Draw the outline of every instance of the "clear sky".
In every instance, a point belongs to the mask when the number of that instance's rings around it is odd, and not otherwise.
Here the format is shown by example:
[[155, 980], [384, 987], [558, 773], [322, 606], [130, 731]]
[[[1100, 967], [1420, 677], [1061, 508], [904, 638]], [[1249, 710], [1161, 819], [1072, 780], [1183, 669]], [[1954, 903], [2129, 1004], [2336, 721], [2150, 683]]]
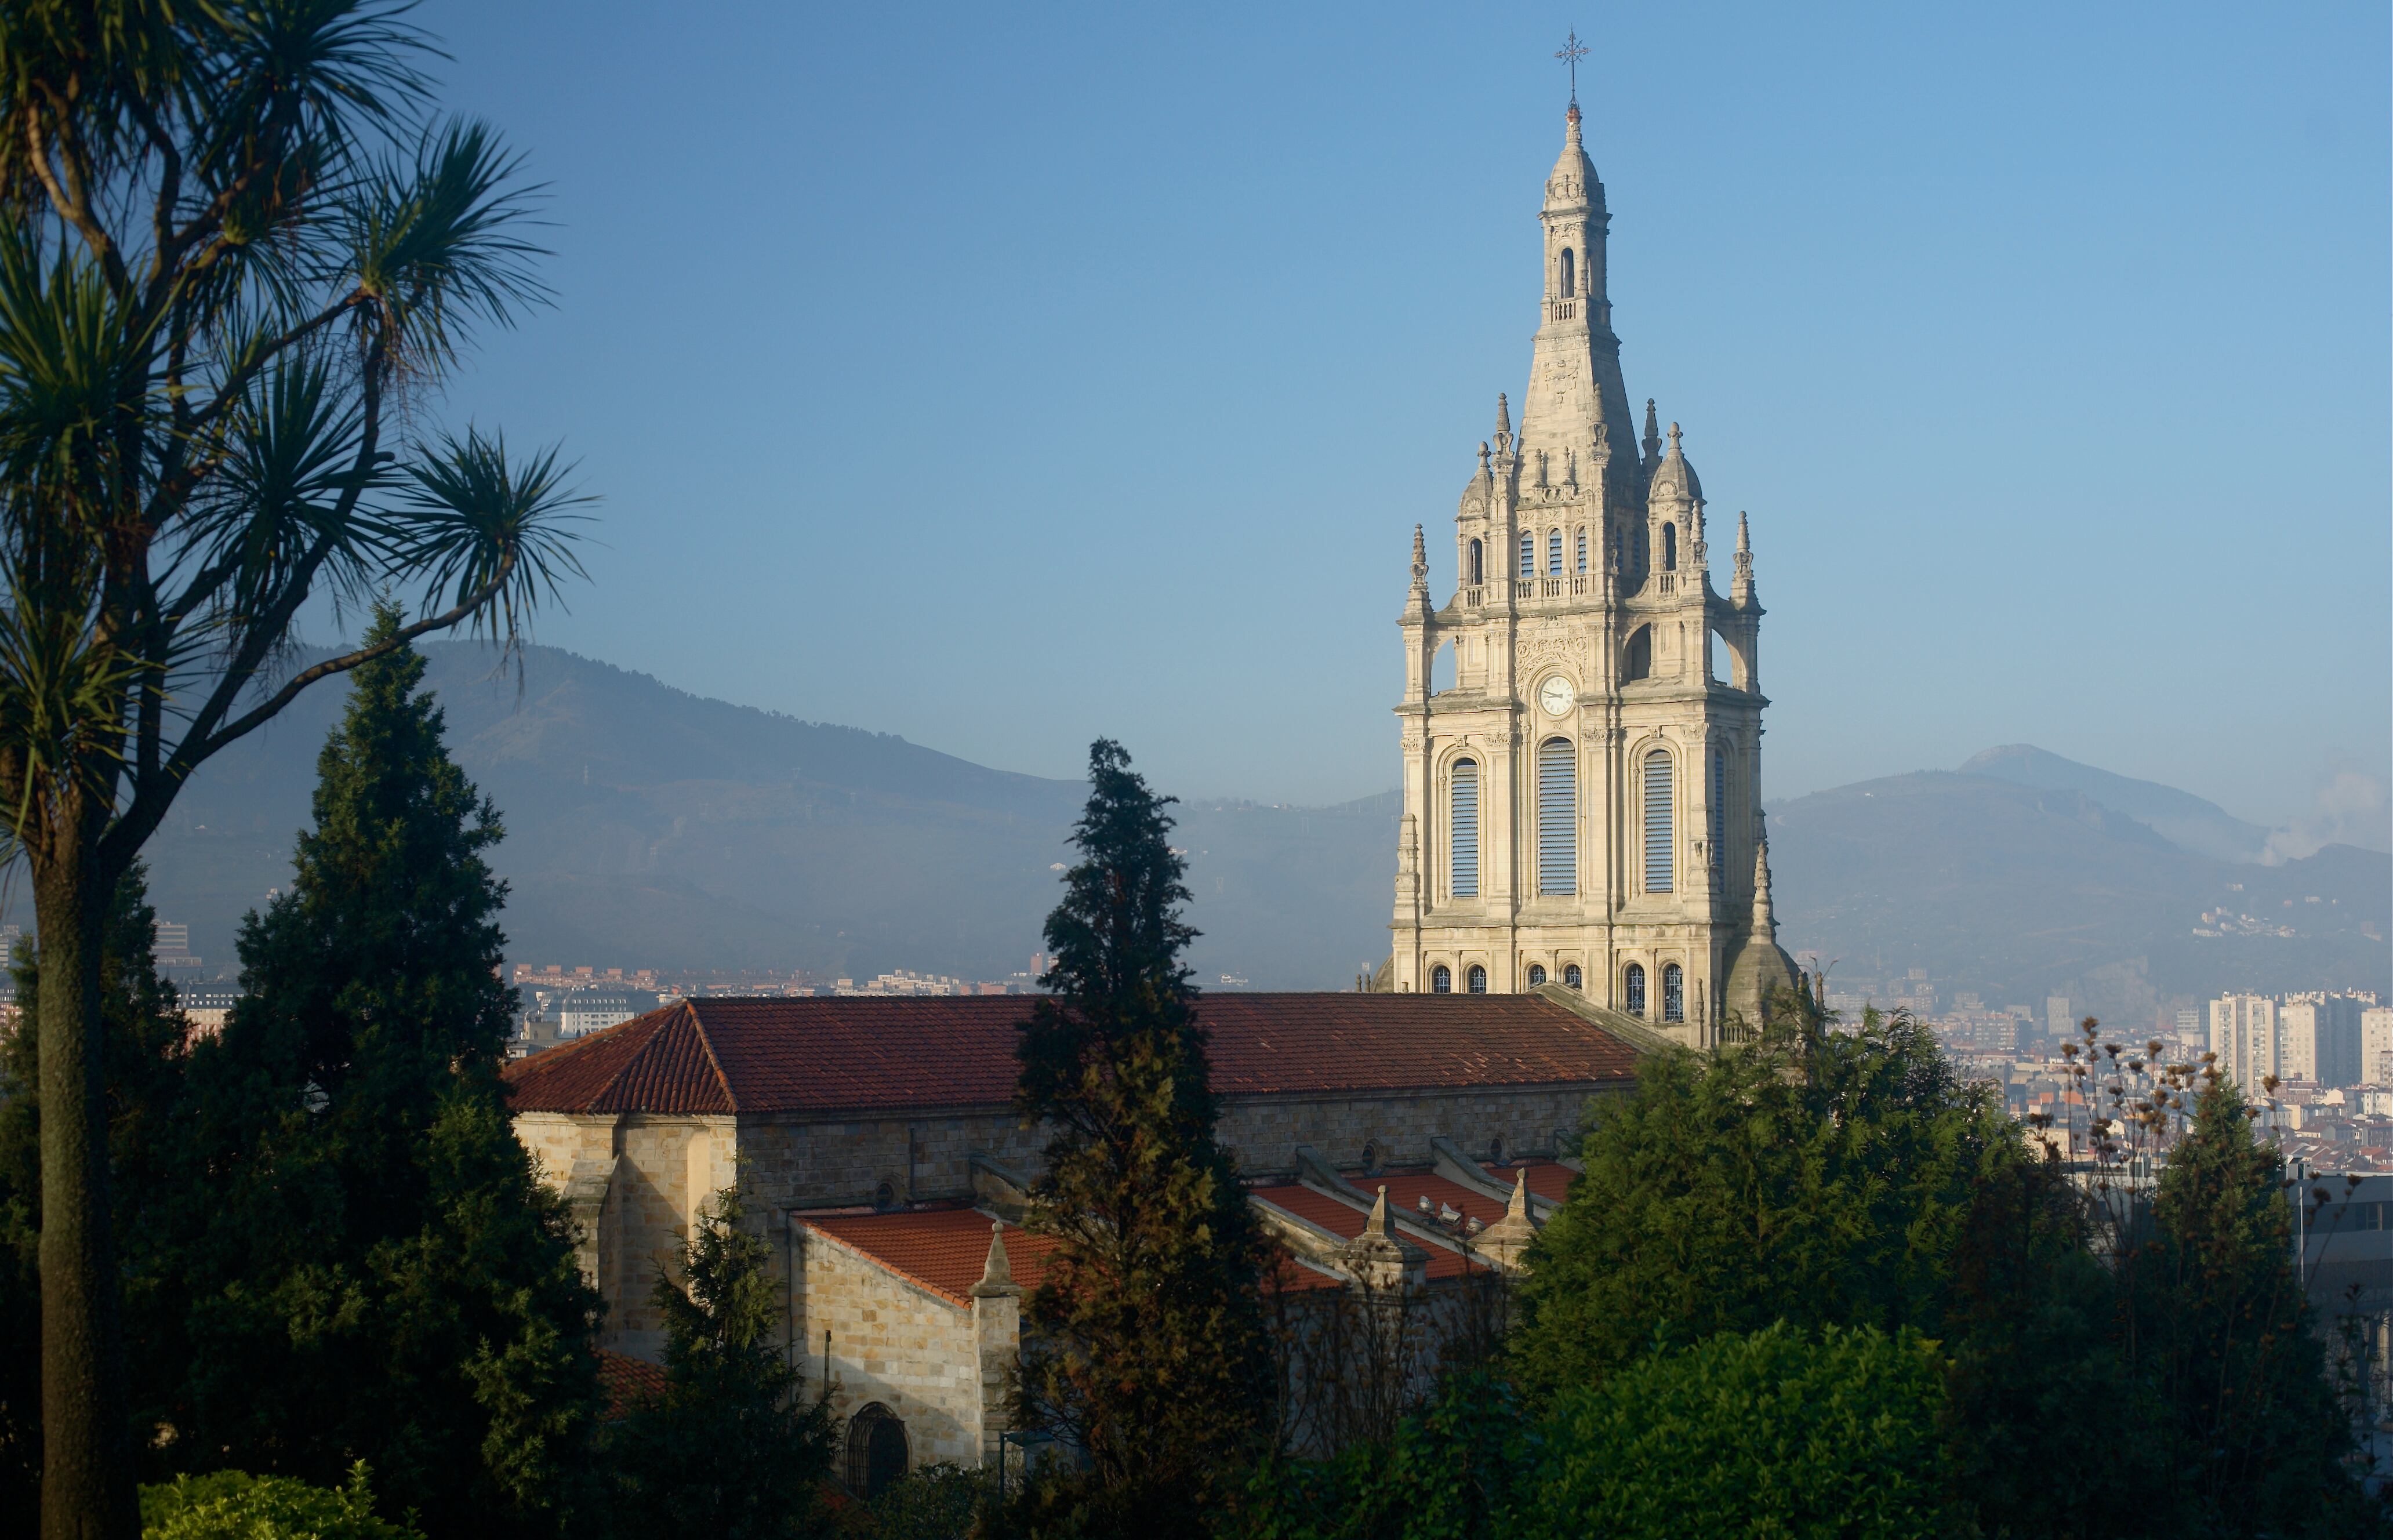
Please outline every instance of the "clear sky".
[[1580, 30], [1587, 139], [1612, 208], [1611, 285], [1628, 388], [1682, 424], [1717, 522], [1750, 509], [1762, 600], [1770, 795], [1929, 766], [2012, 741], [2184, 787], [2262, 823], [2298, 818], [2334, 768], [2382, 786], [2393, 731], [2388, 492], [2388, 19], [2378, 1], [2253, 6], [796, 6], [434, 1], [418, 14], [449, 46], [448, 100], [497, 122], [547, 183], [556, 307], [489, 343], [437, 411], [566, 446], [605, 503], [588, 588], [539, 637], [708, 695], [902, 736], [997, 767], [1077, 775], [1091, 737], [1119, 737], [1161, 786], [1188, 793], [1327, 803], [1395, 784], [1400, 608], [1412, 525], [1427, 524], [1439, 597], [1451, 590], [1451, 516], [1500, 389], [1520, 397], [1537, 307], [1538, 199], [1562, 137], [1563, 33]]

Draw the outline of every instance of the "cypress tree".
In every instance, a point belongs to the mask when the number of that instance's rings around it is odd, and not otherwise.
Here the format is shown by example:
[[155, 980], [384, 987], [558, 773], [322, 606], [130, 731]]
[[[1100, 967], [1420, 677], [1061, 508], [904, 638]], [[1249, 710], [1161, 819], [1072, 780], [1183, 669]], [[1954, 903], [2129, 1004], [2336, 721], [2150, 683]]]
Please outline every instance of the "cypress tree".
[[1044, 926], [1053, 962], [1019, 1042], [1018, 1111], [1053, 1128], [1030, 1224], [1059, 1240], [1042, 1284], [1027, 1298], [1020, 1404], [1025, 1425], [1057, 1435], [1086, 1454], [1082, 1471], [1033, 1485], [1018, 1518], [1038, 1533], [1196, 1534], [1236, 1468], [1267, 1441], [1274, 1383], [1259, 1286], [1266, 1252], [1216, 1128], [1218, 1110], [1183, 949], [1196, 933], [1182, 920], [1183, 864], [1167, 844], [1172, 821], [1118, 744], [1102, 738], [1091, 747], [1091, 794], [1072, 838], [1081, 858], [1066, 875], [1066, 895]]
[[[430, 1533], [515, 1534], [546, 1530], [569, 1519], [598, 1399], [590, 1334], [598, 1303], [579, 1274], [568, 1218], [512, 1134], [499, 1074], [516, 998], [501, 979], [503, 889], [485, 859], [503, 834], [497, 813], [446, 755], [442, 711], [420, 687], [425, 661], [403, 646], [356, 670], [348, 711], [321, 751], [312, 829], [299, 836], [293, 889], [245, 921], [239, 942], [244, 992], [221, 1036], [193, 1051], [191, 1079], [207, 1215], [190, 1241], [191, 1362], [184, 1433], [192, 1464], [279, 1472], [333, 1486], [362, 1457], [392, 1511], [417, 1510]], [[392, 638], [401, 616], [388, 605], [377, 609], [368, 643]]]

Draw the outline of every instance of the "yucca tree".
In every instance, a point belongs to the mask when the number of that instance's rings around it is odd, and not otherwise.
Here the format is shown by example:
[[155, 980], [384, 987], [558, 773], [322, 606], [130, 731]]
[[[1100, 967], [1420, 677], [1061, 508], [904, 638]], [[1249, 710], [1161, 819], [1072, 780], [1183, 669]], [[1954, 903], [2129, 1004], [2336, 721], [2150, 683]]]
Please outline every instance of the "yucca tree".
[[[0, 7], [0, 803], [30, 879], [38, 929], [42, 1198], [44, 1533], [53, 1540], [131, 1540], [136, 1533], [101, 1116], [98, 937], [110, 894], [198, 765], [320, 682], [427, 633], [465, 624], [512, 642], [531, 609], [578, 569], [564, 522], [574, 516], [553, 453], [513, 466], [495, 435], [410, 442], [403, 415], [452, 369], [472, 332], [540, 300], [518, 165], [484, 125], [437, 118], [422, 68], [436, 53], [389, 0], [9, 0]], [[341, 606], [384, 593], [410, 600], [410, 622], [372, 646], [296, 667], [294, 623], [311, 596]]]

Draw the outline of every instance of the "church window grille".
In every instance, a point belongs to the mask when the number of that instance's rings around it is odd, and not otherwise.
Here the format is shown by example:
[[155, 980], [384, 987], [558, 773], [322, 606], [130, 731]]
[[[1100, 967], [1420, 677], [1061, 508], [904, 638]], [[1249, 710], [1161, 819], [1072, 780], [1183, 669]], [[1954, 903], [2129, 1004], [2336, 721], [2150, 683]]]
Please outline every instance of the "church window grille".
[[1626, 1009], [1629, 1014], [1641, 1017], [1646, 1013], [1646, 972], [1641, 964], [1631, 962], [1627, 968], [1625, 977]]
[[1563, 972], [1563, 982], [1569, 988], [1579, 989], [1583, 985], [1583, 975], [1581, 968], [1576, 964], [1565, 965]]
[[1535, 537], [1532, 533], [1524, 532], [1519, 537], [1519, 575], [1523, 580], [1532, 579], [1536, 574]]
[[845, 1483], [851, 1494], [867, 1500], [877, 1496], [907, 1473], [909, 1462], [906, 1426], [883, 1403], [872, 1403], [858, 1410], [849, 1421], [845, 1453]]
[[1468, 992], [1474, 995], [1484, 995], [1488, 993], [1486, 970], [1482, 966], [1473, 965], [1469, 971], [1467, 977]]
[[1561, 255], [1561, 297], [1567, 299], [1576, 296], [1576, 259], [1574, 251], [1567, 247], [1563, 249]]
[[1483, 583], [1483, 545], [1481, 541], [1474, 539], [1469, 544], [1469, 582], [1474, 586]]
[[1675, 524], [1666, 523], [1663, 527], [1663, 570], [1676, 571], [1677, 542]]
[[1715, 872], [1723, 869], [1725, 858], [1723, 847], [1724, 842], [1727, 775], [1725, 751], [1716, 748], [1712, 751], [1711, 805], [1709, 811], [1710, 844], [1710, 866]]
[[1662, 974], [1662, 1014], [1665, 1021], [1682, 1021], [1684, 1017], [1684, 1000], [1683, 972], [1679, 964], [1671, 963], [1664, 967]]
[[1586, 529], [1582, 528], [1576, 531], [1576, 569], [1578, 574], [1587, 573], [1589, 559], [1589, 538]]
[[1563, 571], [1563, 536], [1559, 528], [1550, 530], [1549, 538], [1548, 567], [1550, 576], [1560, 577]]
[[1547, 970], [1540, 964], [1531, 964], [1528, 970], [1528, 982], [1533, 987], [1544, 985], [1547, 981]]
[[1479, 770], [1474, 761], [1466, 759], [1456, 762], [1451, 774], [1450, 796], [1451, 802], [1449, 887], [1453, 897], [1477, 897], [1479, 891]]
[[1538, 893], [1549, 895], [1576, 894], [1576, 799], [1574, 746], [1568, 738], [1555, 737], [1543, 741], [1538, 750]]
[[1450, 970], [1445, 965], [1437, 965], [1432, 972], [1432, 992], [1438, 994], [1450, 993], [1452, 988], [1452, 977]]
[[1645, 759], [1643, 796], [1644, 809], [1644, 891], [1652, 894], [1674, 892], [1673, 842], [1673, 796], [1671, 757], [1667, 751], [1656, 750]]

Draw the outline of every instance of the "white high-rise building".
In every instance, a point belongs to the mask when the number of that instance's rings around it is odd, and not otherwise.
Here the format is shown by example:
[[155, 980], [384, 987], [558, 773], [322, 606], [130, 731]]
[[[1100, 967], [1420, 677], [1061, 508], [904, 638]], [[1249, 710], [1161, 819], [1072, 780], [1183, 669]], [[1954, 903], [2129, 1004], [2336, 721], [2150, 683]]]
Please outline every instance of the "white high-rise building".
[[2282, 1075], [2277, 1004], [2273, 998], [2264, 996], [2230, 994], [2209, 1002], [2209, 1042], [2221, 1074], [2237, 1083], [2250, 1096], [2257, 1096], [2266, 1076]]
[[2360, 1012], [2360, 1076], [2363, 1083], [2381, 1086], [2393, 1085], [2393, 1006], [2365, 1006]]
[[2345, 994], [2308, 993], [2288, 997], [2278, 1010], [2281, 1074], [2287, 1078], [2306, 1080], [2326, 1087], [2356, 1086], [2365, 1078], [2361, 1036], [2362, 1001]]
[[[1712, 586], [1704, 491], [1672, 424], [1666, 444], [1650, 400], [1641, 442], [1623, 379], [1607, 290], [1607, 210], [1573, 103], [1541, 209], [1544, 290], [1517, 439], [1505, 396], [1456, 515], [1457, 591], [1441, 607], [1432, 601], [1423, 536], [1415, 529], [1410, 593], [1401, 620], [1407, 672], [1401, 719], [1404, 800], [1388, 987], [1399, 991], [1511, 992], [1551, 984], [1582, 991], [1590, 1003], [1640, 1016], [1694, 1043], [1713, 1042], [1730, 1013], [1754, 1024], [1796, 971], [1775, 940], [1759, 778], [1759, 602], [1742, 514], [1725, 597]], [[1432, 687], [1442, 659], [1450, 656], [1453, 687]]]

